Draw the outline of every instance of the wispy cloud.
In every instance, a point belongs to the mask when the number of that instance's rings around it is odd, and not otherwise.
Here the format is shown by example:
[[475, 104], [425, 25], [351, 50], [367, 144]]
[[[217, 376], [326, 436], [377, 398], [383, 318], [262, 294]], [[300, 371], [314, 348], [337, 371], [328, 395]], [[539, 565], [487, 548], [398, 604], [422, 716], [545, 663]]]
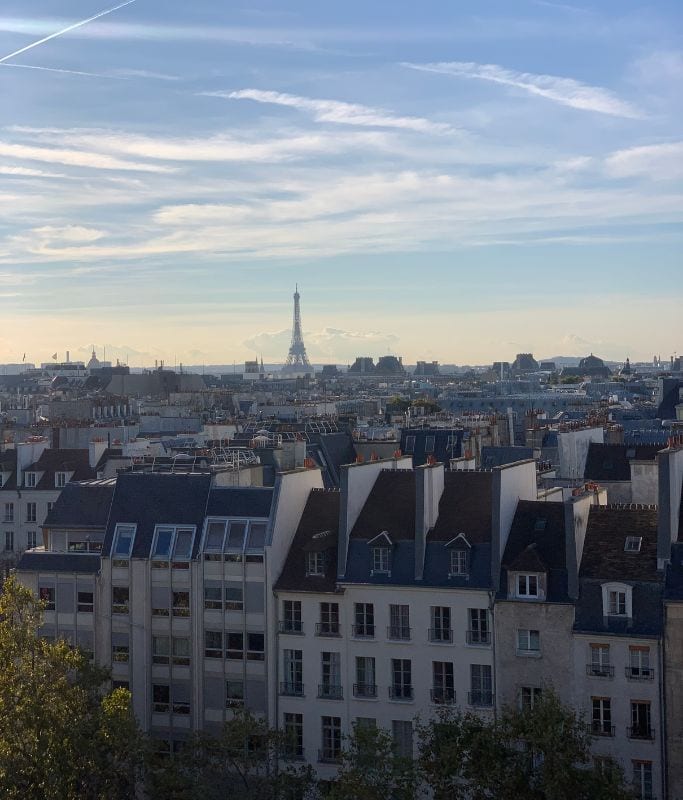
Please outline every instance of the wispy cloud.
[[404, 66], [417, 70], [486, 81], [515, 88], [572, 108], [632, 119], [639, 119], [645, 117], [635, 106], [619, 98], [608, 89], [585, 84], [570, 78], [516, 71], [493, 64], [480, 64], [472, 62], [439, 62], [422, 64], [404, 63]]
[[0, 165], [0, 174], [11, 176], [24, 177], [51, 178], [63, 178], [67, 177], [64, 173], [53, 173], [30, 168], [4, 165]]
[[125, 78], [144, 78], [152, 80], [168, 81], [171, 82], [180, 80], [180, 76], [164, 73], [141, 69], [125, 68], [112, 70], [111, 76]]
[[111, 8], [102, 11], [86, 19], [79, 21], [46, 36], [0, 58], [0, 63], [3, 63], [23, 53], [88, 24], [100, 18], [110, 14], [124, 7], [136, 2], [136, 0], [125, 0], [125, 1]]
[[683, 141], [672, 142], [628, 148], [617, 151], [608, 157], [605, 162], [606, 172], [613, 177], [648, 177], [663, 180], [671, 180], [683, 178]]
[[73, 166], [107, 170], [116, 170], [154, 172], [172, 172], [173, 168], [164, 166], [130, 161], [97, 152], [89, 152], [78, 149], [67, 149], [44, 147], [0, 141], [0, 156]]
[[451, 126], [419, 117], [407, 116], [399, 116], [387, 110], [358, 104], [326, 99], [317, 99], [277, 92], [251, 89], [228, 92], [203, 92], [204, 96], [212, 96], [230, 99], [246, 99], [265, 104], [271, 104], [293, 108], [310, 114], [316, 121], [355, 126], [395, 128], [425, 133], [444, 133], [453, 132]]

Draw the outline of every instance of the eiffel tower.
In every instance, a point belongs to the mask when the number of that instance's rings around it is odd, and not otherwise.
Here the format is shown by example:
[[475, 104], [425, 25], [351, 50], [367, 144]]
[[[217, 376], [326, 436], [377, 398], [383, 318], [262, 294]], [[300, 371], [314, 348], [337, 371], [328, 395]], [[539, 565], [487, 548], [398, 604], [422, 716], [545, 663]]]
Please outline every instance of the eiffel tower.
[[309, 373], [313, 372], [307, 356], [305, 345], [303, 339], [301, 327], [300, 308], [300, 297], [297, 284], [295, 288], [294, 299], [294, 309], [292, 335], [291, 343], [286, 361], [282, 371], [286, 373]]

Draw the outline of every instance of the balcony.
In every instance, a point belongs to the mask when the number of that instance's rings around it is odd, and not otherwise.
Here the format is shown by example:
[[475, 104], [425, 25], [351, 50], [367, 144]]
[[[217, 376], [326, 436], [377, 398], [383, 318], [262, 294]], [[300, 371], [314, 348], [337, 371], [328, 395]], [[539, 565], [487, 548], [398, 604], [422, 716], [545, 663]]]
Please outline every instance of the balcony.
[[453, 643], [453, 630], [450, 628], [430, 628], [428, 631], [428, 640], [432, 643]]
[[389, 687], [389, 699], [397, 701], [412, 701], [414, 694], [412, 685], [395, 684]]
[[280, 682], [280, 695], [285, 696], [291, 696], [304, 697], [304, 684], [300, 682]]
[[466, 641], [468, 645], [475, 646], [490, 646], [491, 642], [491, 633], [487, 630], [468, 630], [466, 633]]
[[341, 749], [327, 748], [323, 748], [318, 751], [318, 763], [325, 764], [338, 764], [341, 759]]
[[316, 623], [316, 627], [315, 631], [317, 636], [324, 637], [340, 637], [340, 626], [338, 622], [322, 622]]
[[654, 668], [650, 667], [635, 667], [627, 666], [625, 669], [625, 674], [627, 679], [635, 681], [649, 681], [654, 679]]
[[655, 735], [654, 728], [643, 725], [637, 725], [635, 726], [631, 726], [627, 728], [627, 735], [629, 739], [654, 741]]
[[406, 626], [391, 625], [387, 627], [387, 639], [395, 641], [409, 641], [411, 638], [411, 628]]
[[614, 675], [614, 666], [609, 664], [589, 663], [586, 666], [586, 674], [589, 676], [604, 678], [612, 678]]
[[324, 699], [341, 700], [343, 699], [343, 689], [341, 685], [338, 685], [326, 683], [318, 684], [318, 698]]
[[352, 634], [354, 638], [371, 639], [375, 637], [375, 624], [356, 624], [352, 625]]
[[354, 697], [366, 699], [376, 699], [377, 695], [377, 688], [376, 684], [358, 683], [353, 685], [353, 693]]
[[452, 688], [432, 688], [430, 694], [432, 703], [438, 705], [451, 705], [456, 703], [456, 691]]
[[604, 721], [594, 720], [591, 726], [591, 732], [593, 736], [610, 737], [614, 737], [615, 733], [615, 727], [607, 722]]
[[475, 707], [493, 707], [493, 693], [490, 691], [475, 690], [468, 693], [468, 705]]
[[302, 635], [304, 633], [302, 620], [279, 620], [278, 627], [279, 632], [283, 634]]

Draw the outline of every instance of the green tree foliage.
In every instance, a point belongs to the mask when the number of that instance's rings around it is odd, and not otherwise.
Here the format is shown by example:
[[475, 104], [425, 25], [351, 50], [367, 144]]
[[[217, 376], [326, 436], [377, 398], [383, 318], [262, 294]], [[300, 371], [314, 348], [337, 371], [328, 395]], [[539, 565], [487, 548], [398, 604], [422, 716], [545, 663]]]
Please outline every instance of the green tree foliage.
[[194, 735], [172, 759], [151, 751], [147, 759], [147, 792], [150, 800], [289, 800], [296, 797], [303, 797], [313, 784], [312, 771], [307, 767], [298, 768], [277, 757], [287, 752], [287, 742], [282, 732], [271, 730], [264, 720], [243, 709], [236, 709], [232, 719], [225, 724], [220, 736], [212, 737], [201, 733]]
[[585, 722], [570, 709], [563, 706], [555, 694], [549, 691], [532, 708], [522, 711], [507, 708], [497, 720], [486, 720], [470, 713], [444, 712], [439, 719], [421, 726], [419, 766], [423, 780], [433, 793], [435, 800], [517, 800], [522, 797], [526, 800], [626, 800], [633, 795], [625, 788], [620, 770], [600, 771], [591, 764], [589, 750], [591, 738]]
[[373, 725], [361, 725], [355, 724], [352, 733], [346, 740], [340, 767], [326, 794], [327, 800], [395, 800], [414, 800], [417, 795], [417, 773], [413, 759], [398, 756], [395, 752], [391, 735], [386, 731]]
[[128, 800], [133, 796], [138, 775], [140, 742], [136, 723], [130, 707], [130, 694], [121, 689], [106, 693], [107, 672], [91, 665], [87, 655], [62, 641], [50, 642], [38, 636], [43, 608], [28, 590], [11, 578], [4, 585], [0, 601], [0, 796], [6, 800]]

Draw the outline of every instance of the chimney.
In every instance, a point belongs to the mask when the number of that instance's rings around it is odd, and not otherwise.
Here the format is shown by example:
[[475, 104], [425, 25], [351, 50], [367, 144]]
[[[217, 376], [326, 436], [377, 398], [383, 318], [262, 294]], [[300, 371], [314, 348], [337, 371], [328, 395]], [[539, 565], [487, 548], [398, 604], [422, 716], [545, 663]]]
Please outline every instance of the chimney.
[[434, 526], [437, 520], [439, 511], [439, 504], [444, 490], [445, 472], [443, 463], [434, 463], [421, 466], [415, 469], [416, 503], [415, 536], [415, 579], [420, 581], [423, 577], [427, 535]]
[[658, 569], [663, 569], [671, 556], [671, 544], [677, 541], [681, 503], [681, 495], [683, 484], [683, 449], [672, 442], [667, 449], [660, 451], [657, 455], [658, 471], [658, 490], [659, 494], [658, 511], [658, 528], [657, 551]]
[[492, 564], [491, 575], [494, 588], [498, 588], [500, 577], [500, 565], [519, 500], [537, 500], [536, 464], [533, 458], [494, 468], [492, 476]]
[[97, 439], [89, 442], [89, 465], [93, 470], [102, 456], [107, 449], [107, 441], [103, 439]]

